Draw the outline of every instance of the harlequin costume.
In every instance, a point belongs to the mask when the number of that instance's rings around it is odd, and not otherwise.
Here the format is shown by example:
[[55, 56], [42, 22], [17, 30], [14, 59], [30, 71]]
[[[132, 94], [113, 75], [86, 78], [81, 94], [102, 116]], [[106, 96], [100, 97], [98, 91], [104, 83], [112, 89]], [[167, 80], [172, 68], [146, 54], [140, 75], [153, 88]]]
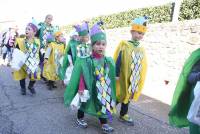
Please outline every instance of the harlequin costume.
[[[194, 51], [186, 61], [181, 72], [175, 89], [171, 106], [171, 109], [169, 113], [169, 121], [171, 125], [178, 127], [185, 127], [189, 126], [190, 128], [190, 134], [199, 134], [200, 132], [200, 126], [196, 125], [195, 124], [188, 121], [187, 118], [188, 112], [192, 102], [194, 98], [194, 87], [197, 81], [199, 81], [199, 76], [198, 78], [195, 74], [195, 79], [193, 84], [189, 83], [189, 77], [190, 73], [194, 72], [197, 73], [200, 71], [199, 69], [200, 55], [200, 49], [198, 49]], [[195, 69], [195, 67], [198, 67], [198, 69]]]
[[[124, 40], [120, 42], [114, 54], [114, 60], [116, 64], [116, 76], [120, 78], [116, 81], [116, 91], [117, 101], [122, 104], [120, 113], [120, 117], [124, 117], [128, 122], [130, 119], [130, 124], [134, 125], [132, 120], [128, 115], [128, 105], [130, 100], [132, 100], [137, 101], [141, 93], [142, 89], [143, 88], [145, 79], [147, 66], [146, 55], [145, 51], [143, 47], [140, 43], [140, 42], [134, 39], [133, 40], [127, 41]], [[131, 30], [144, 33], [146, 32], [146, 26], [142, 25], [147, 21], [145, 17], [142, 17], [138, 18], [134, 18]]]
[[[103, 132], [104, 131], [113, 131], [113, 128], [108, 125], [107, 122], [107, 118], [112, 118], [112, 114], [115, 113], [115, 105], [116, 101], [115, 90], [115, 66], [114, 62], [111, 58], [104, 56], [99, 56], [97, 53], [93, 52], [91, 56], [84, 58], [77, 58], [75, 62], [74, 68], [71, 79], [68, 85], [64, 94], [64, 102], [66, 106], [70, 106], [71, 103], [76, 94], [81, 90], [88, 90], [90, 98], [85, 102], [82, 102], [77, 115], [77, 124], [83, 126], [84, 128], [87, 124], [83, 119], [85, 113], [98, 117], [102, 125]], [[92, 43], [96, 41], [102, 40], [106, 40], [105, 32], [104, 34], [100, 29], [98, 23], [91, 28], [91, 39]]]
[[[44, 68], [43, 75], [47, 80], [49, 80], [50, 83], [49, 87], [50, 85], [49, 89], [51, 90], [53, 85], [51, 84], [55, 83], [53, 82], [59, 80], [58, 73], [59, 64], [59, 60], [64, 53], [65, 46], [63, 42], [58, 42], [60, 41], [56, 40], [54, 41], [49, 44], [45, 54], [45, 59], [49, 60], [44, 64]], [[54, 34], [55, 38], [56, 37], [62, 36], [62, 33], [59, 31]]]
[[[25, 95], [26, 93], [25, 81], [26, 77], [29, 77], [30, 81], [28, 88], [31, 92], [33, 94], [35, 94], [35, 90], [33, 86], [34, 86], [35, 82], [35, 80], [39, 80], [41, 72], [39, 66], [38, 68], [39, 62], [39, 55], [40, 43], [38, 39], [34, 38], [33, 37], [33, 41], [31, 42], [25, 38], [17, 38], [16, 41], [16, 46], [14, 46], [26, 54], [27, 58], [24, 65], [23, 65], [19, 71], [15, 71], [13, 72], [13, 76], [14, 80], [18, 80], [20, 81], [21, 91], [22, 95]], [[37, 27], [36, 24], [30, 23], [29, 22], [28, 26], [33, 27], [31, 28], [35, 31], [37, 31]]]

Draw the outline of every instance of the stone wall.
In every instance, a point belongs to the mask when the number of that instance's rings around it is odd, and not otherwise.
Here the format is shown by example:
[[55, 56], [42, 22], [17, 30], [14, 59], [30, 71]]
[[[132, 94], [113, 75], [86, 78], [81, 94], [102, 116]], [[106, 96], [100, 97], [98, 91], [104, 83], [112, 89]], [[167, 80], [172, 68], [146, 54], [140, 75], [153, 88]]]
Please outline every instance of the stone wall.
[[[181, 70], [185, 60], [189, 56], [192, 51], [199, 47], [200, 43], [200, 19], [196, 19], [198, 20], [193, 20], [174, 23], [150, 24], [148, 27], [148, 31], [146, 34], [142, 43], [146, 49], [147, 56], [148, 60], [148, 71], [144, 89], [143, 94], [157, 99], [168, 104], [170, 104], [177, 81]], [[117, 45], [122, 39], [126, 40], [130, 39], [130, 31], [127, 27], [125, 28], [106, 30], [108, 43], [107, 51], [107, 55], [112, 56]], [[167, 85], [165, 81], [170, 81]]]

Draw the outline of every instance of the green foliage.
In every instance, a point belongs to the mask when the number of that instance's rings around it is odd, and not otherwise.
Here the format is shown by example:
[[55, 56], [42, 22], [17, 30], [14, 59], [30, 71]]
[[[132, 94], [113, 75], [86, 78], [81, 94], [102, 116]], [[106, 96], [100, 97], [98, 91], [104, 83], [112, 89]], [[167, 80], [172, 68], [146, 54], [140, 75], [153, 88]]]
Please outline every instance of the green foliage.
[[150, 8], [146, 8], [137, 10], [132, 10], [124, 12], [119, 13], [117, 14], [113, 14], [108, 16], [104, 16], [93, 18], [91, 21], [92, 24], [95, 23], [96, 20], [100, 20], [101, 19], [106, 24], [105, 27], [106, 29], [110, 29], [114, 28], [130, 26], [130, 24], [133, 18], [134, 18], [145, 15], [151, 18], [150, 19], [149, 21], [152, 23], [168, 21], [170, 21], [171, 17], [170, 18], [171, 10], [171, 5], [168, 5], [164, 6]]
[[[170, 16], [172, 11], [171, 8], [172, 5], [171, 4], [167, 4], [167, 5], [157, 7], [147, 8], [138, 9], [132, 10], [127, 11], [113, 14], [109, 15], [95, 17], [90, 19], [89, 21], [90, 26], [101, 20], [103, 21], [105, 25], [104, 26], [105, 29], [110, 29], [122, 27], [130, 26], [132, 19], [137, 17], [145, 15], [149, 17], [150, 17], [150, 23], [163, 22], [169, 21], [171, 20], [171, 16]], [[68, 25], [63, 27], [62, 28], [67, 32], [69, 32], [71, 29], [72, 31], [72, 25]]]
[[187, 20], [200, 18], [200, 0], [183, 0], [180, 10], [180, 12], [179, 19], [182, 20]]
[[[146, 8], [131, 10], [114, 14], [102, 16], [95, 17], [90, 19], [89, 21], [90, 26], [99, 21], [100, 20], [101, 20], [105, 23], [104, 28], [107, 29], [111, 29], [115, 28], [124, 27], [130, 26], [131, 22], [132, 19], [137, 17], [145, 15], [149, 17], [150, 18], [149, 23], [158, 23], [167, 22], [171, 21], [172, 17], [172, 3], [156, 7]], [[186, 20], [200, 18], [200, 0], [183, 0], [182, 4], [181, 4], [179, 20]], [[63, 27], [63, 29], [67, 32], [69, 32], [69, 30], [72, 30], [72, 25], [68, 25]]]

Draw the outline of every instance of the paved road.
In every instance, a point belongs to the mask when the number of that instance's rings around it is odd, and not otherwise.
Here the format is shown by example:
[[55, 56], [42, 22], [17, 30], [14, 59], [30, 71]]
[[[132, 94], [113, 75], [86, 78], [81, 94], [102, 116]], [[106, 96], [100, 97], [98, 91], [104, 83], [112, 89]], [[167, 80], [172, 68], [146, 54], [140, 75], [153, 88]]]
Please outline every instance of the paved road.
[[[51, 91], [47, 90], [46, 86], [43, 81], [38, 81], [35, 86], [37, 94], [33, 96], [29, 93], [25, 96], [20, 95], [20, 89], [18, 81], [12, 81], [11, 71], [8, 67], [0, 65], [0, 134], [97, 134], [101, 133], [98, 120], [96, 118], [86, 115], [86, 120], [88, 121], [89, 127], [86, 129], [82, 129], [77, 127], [74, 122], [76, 118], [76, 111], [69, 108], [64, 107], [63, 102], [63, 95], [64, 89], [60, 83], [58, 83], [58, 89]], [[130, 115], [134, 117], [135, 123], [134, 127], [127, 126], [118, 121], [118, 114], [115, 116], [111, 125], [115, 128], [115, 132], [112, 134], [188, 134], [188, 129], [180, 129], [174, 128], [168, 125], [167, 120], [167, 115], [169, 108], [169, 106], [145, 96], [142, 96], [138, 102], [130, 105]]]

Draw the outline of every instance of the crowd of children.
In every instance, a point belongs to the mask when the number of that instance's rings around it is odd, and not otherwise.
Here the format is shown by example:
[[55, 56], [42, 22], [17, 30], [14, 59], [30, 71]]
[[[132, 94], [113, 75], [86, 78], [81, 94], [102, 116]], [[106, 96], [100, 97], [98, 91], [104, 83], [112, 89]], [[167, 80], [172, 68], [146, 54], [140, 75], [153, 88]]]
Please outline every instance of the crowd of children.
[[[83, 129], [88, 127], [87, 121], [84, 119], [84, 115], [87, 114], [97, 117], [99, 121], [103, 133], [110, 133], [114, 131], [114, 128], [107, 123], [113, 118], [113, 114], [116, 114], [116, 105], [121, 104], [119, 119], [122, 123], [132, 126], [134, 125], [134, 121], [128, 113], [129, 105], [131, 100], [137, 101], [140, 95], [144, 85], [147, 69], [147, 60], [145, 50], [140, 41], [142, 40], [147, 30], [147, 25], [148, 17], [145, 16], [136, 18], [132, 21], [130, 32], [131, 36], [131, 40], [122, 40], [117, 47], [112, 58], [105, 55], [106, 46], [112, 44], [107, 44], [106, 34], [102, 27], [103, 23], [102, 21], [98, 22], [91, 27], [89, 27], [89, 23], [85, 21], [79, 25], [74, 25], [74, 30], [71, 34], [68, 43], [59, 29], [51, 24], [53, 16], [49, 14], [46, 17], [44, 22], [37, 24], [33, 22], [27, 24], [25, 32], [25, 37], [15, 37], [14, 42], [14, 46], [12, 41], [5, 41], [8, 48], [10, 43], [14, 49], [20, 50], [26, 57], [23, 63], [18, 70], [13, 71], [13, 78], [19, 81], [22, 95], [26, 95], [26, 87], [25, 80], [28, 76], [30, 80], [28, 88], [31, 94], [35, 95], [36, 91], [34, 87], [36, 80], [40, 80], [42, 78], [46, 83], [49, 90], [56, 88], [55, 82], [59, 80], [64, 81], [66, 88], [64, 95], [64, 103], [67, 107], [71, 106], [77, 108], [77, 115], [76, 124]], [[191, 104], [194, 99], [194, 88], [197, 82], [200, 80], [199, 49], [192, 53], [192, 54], [186, 62], [178, 82], [172, 103], [171, 110], [169, 114], [170, 124], [180, 127], [190, 126], [190, 134], [200, 134], [200, 126], [187, 120], [187, 115]]]
[[[36, 91], [34, 87], [36, 80], [43, 79], [46, 83], [49, 90], [56, 88], [55, 81], [69, 79], [66, 88], [64, 95], [64, 104], [67, 106], [71, 106], [74, 101], [77, 103], [77, 119], [76, 121], [77, 125], [83, 128], [87, 128], [88, 124], [84, 119], [84, 113], [89, 114], [98, 118], [100, 122], [103, 133], [111, 133], [115, 129], [108, 124], [108, 120], [112, 120], [112, 115], [116, 113], [116, 105], [121, 103], [120, 120], [121, 121], [129, 125], [134, 125], [133, 120], [128, 114], [128, 106], [131, 99], [137, 100], [141, 92], [144, 82], [146, 71], [146, 57], [144, 49], [139, 41], [142, 39], [146, 31], [147, 17], [140, 17], [133, 20], [131, 31], [132, 38], [128, 41], [121, 41], [114, 55], [114, 59], [105, 55], [105, 50], [107, 45], [106, 33], [102, 28], [103, 22], [101, 21], [96, 23], [90, 29], [88, 22], [84, 22], [80, 25], [74, 25], [75, 30], [72, 34], [68, 43], [66, 43], [62, 33], [59, 29], [55, 29], [51, 23], [53, 16], [51, 15], [47, 15], [44, 22], [39, 24], [40, 28], [33, 22], [27, 24], [24, 38], [16, 38], [15, 48], [23, 52], [27, 57], [20, 69], [13, 71], [13, 77], [15, 80], [19, 80], [21, 88], [21, 94], [26, 96], [26, 87], [25, 80], [28, 76], [30, 80], [28, 87], [28, 89], [32, 94], [36, 94]], [[73, 66], [71, 72], [67, 71], [70, 66]]]

